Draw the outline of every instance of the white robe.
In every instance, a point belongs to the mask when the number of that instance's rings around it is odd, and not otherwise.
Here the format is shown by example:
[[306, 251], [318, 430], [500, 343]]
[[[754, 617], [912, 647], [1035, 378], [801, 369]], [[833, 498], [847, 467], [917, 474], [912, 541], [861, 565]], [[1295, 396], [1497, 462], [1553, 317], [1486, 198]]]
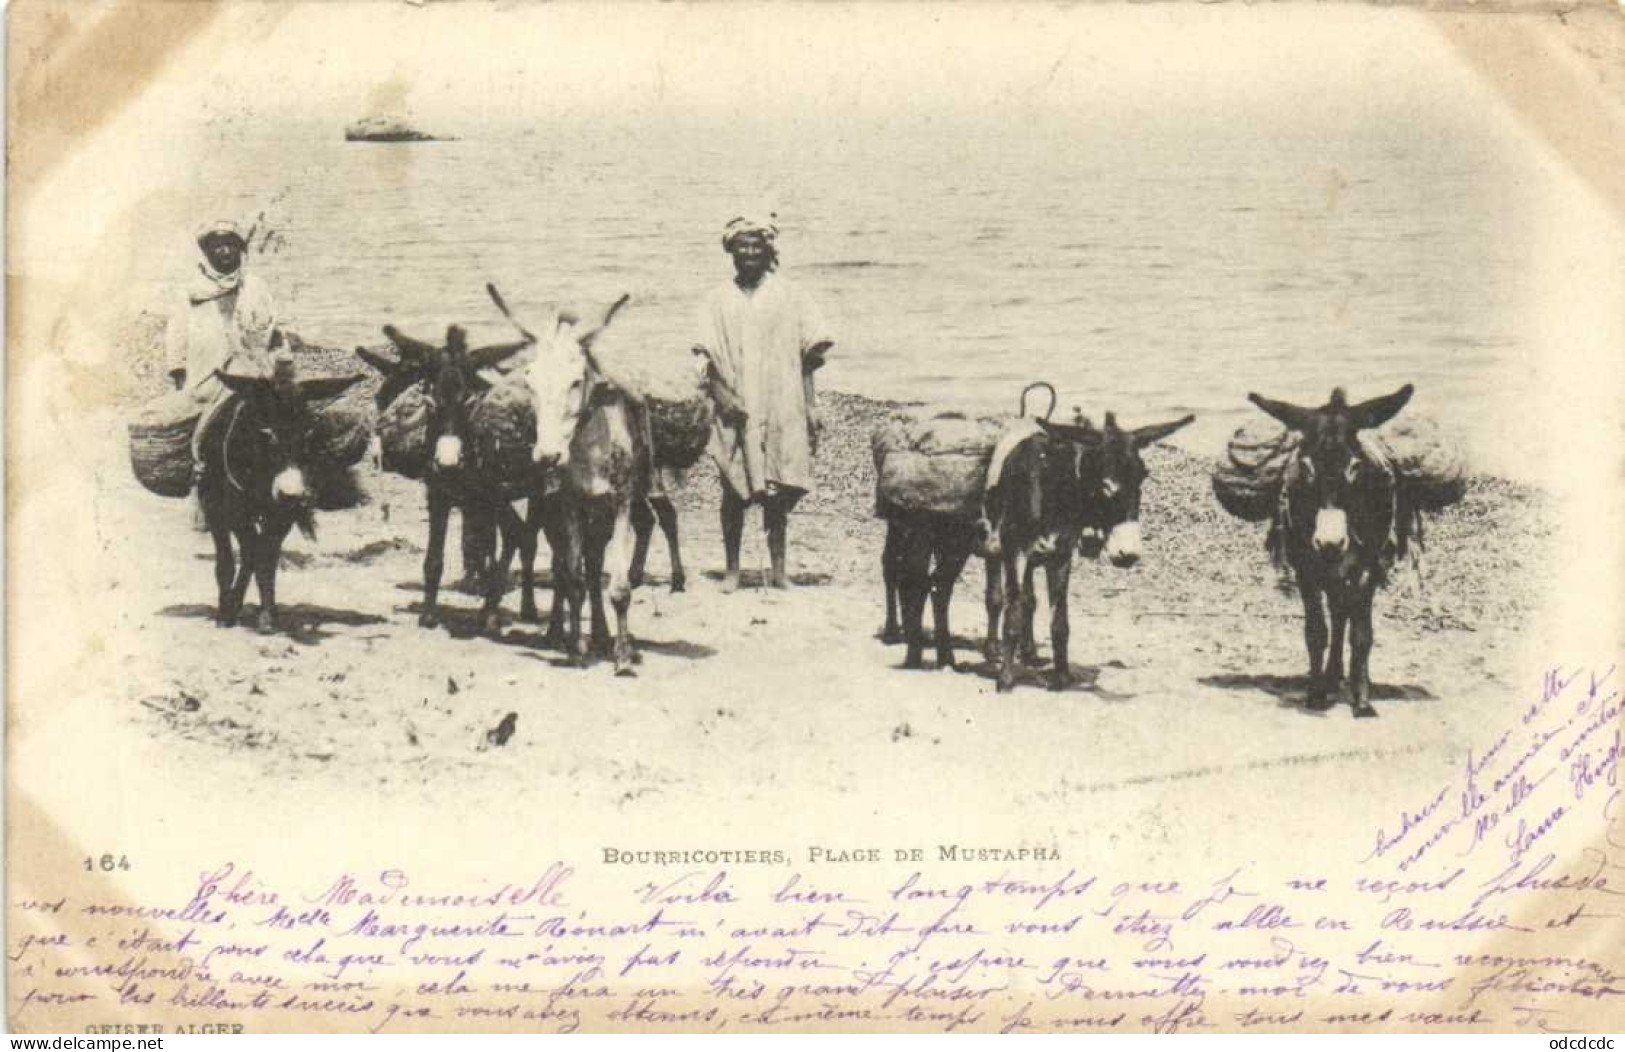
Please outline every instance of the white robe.
[[224, 389], [214, 374], [217, 369], [233, 375], [269, 376], [268, 345], [277, 323], [274, 301], [267, 286], [245, 270], [231, 288], [200, 269], [186, 289], [168, 327], [167, 340], [169, 371], [186, 370], [184, 389], [198, 402], [209, 403]]
[[812, 374], [803, 369], [805, 353], [816, 346], [833, 342], [821, 316], [809, 298], [785, 278], [769, 272], [753, 290], [742, 290], [732, 279], [713, 290], [701, 306], [697, 344], [708, 353], [722, 377], [738, 393], [750, 417], [742, 431], [717, 419], [709, 450], [730, 490], [748, 500], [773, 484], [805, 492], [813, 487], [811, 432], [814, 425], [815, 395]]

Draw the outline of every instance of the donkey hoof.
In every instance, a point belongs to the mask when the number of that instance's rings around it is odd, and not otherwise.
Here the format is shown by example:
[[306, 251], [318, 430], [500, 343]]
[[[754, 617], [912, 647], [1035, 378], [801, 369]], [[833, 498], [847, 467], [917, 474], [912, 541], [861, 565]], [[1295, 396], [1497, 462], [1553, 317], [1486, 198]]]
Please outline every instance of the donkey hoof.
[[502, 636], [503, 627], [500, 615], [492, 613], [484, 617], [482, 626], [485, 635], [494, 639], [498, 639]]
[[256, 630], [263, 635], [273, 635], [277, 630], [276, 617], [269, 611], [261, 611], [256, 620]]
[[417, 620], [420, 627], [432, 629], [438, 627], [439, 623], [439, 619], [437, 615], [431, 611], [422, 612]]
[[617, 656], [615, 663], [614, 676], [624, 678], [635, 678], [637, 674], [635, 666], [637, 662], [635, 655], [624, 654]]
[[681, 572], [674, 572], [671, 579], [671, 587], [670, 589], [672, 593], [681, 593], [686, 592], [686, 574]]
[[924, 668], [923, 655], [911, 652], [905, 658], [902, 668], [906, 670], [920, 670]]
[[1310, 689], [1305, 702], [1306, 708], [1311, 711], [1326, 711], [1332, 706], [1333, 702], [1328, 696], [1324, 687], [1318, 685]]
[[951, 654], [937, 657], [936, 667], [938, 671], [955, 672], [960, 672], [962, 670]]
[[1354, 716], [1357, 718], [1376, 718], [1378, 714], [1376, 710], [1368, 704], [1354, 706]]
[[519, 616], [521, 621], [527, 623], [540, 623], [540, 617], [537, 609], [532, 605], [527, 607], [522, 607]]
[[1007, 680], [1002, 677], [996, 682], [996, 692], [1002, 694], [1010, 693], [1014, 690], [1015, 684], [1014, 680]]
[[1065, 691], [1072, 684], [1073, 680], [1072, 676], [1068, 673], [1064, 672], [1053, 672], [1049, 678], [1048, 683], [1048, 690], [1055, 692]]
[[238, 621], [236, 614], [227, 615], [223, 614], [218, 616], [215, 621], [217, 627], [222, 628], [236, 628]]
[[880, 639], [883, 644], [890, 645], [898, 644], [904, 642], [904, 636], [900, 626], [887, 624], [883, 627], [880, 633]]
[[628, 583], [633, 588], [641, 587], [644, 583], [644, 572], [641, 570], [633, 570], [628, 572]]

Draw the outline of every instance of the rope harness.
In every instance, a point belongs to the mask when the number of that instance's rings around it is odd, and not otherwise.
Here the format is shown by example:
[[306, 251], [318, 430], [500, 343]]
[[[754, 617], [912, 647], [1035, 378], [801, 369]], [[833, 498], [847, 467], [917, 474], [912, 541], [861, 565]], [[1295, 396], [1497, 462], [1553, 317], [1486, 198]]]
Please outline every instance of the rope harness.
[[238, 401], [230, 408], [231, 416], [227, 423], [222, 450], [222, 464], [228, 483], [239, 492], [247, 493], [247, 488], [237, 478], [232, 468], [231, 461], [232, 439], [244, 405], [243, 401]]

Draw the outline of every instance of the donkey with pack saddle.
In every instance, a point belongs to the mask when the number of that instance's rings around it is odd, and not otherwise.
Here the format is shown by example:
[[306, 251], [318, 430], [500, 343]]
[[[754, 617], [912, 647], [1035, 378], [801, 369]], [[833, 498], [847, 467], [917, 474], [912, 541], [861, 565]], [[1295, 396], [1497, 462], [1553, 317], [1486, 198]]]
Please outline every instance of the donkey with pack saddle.
[[[574, 662], [582, 663], [590, 651], [612, 653], [616, 675], [632, 676], [638, 659], [628, 625], [633, 578], [634, 508], [647, 502], [654, 459], [645, 404], [611, 379], [593, 352], [593, 342], [630, 298], [622, 295], [595, 324], [582, 328], [567, 318], [554, 320], [552, 339], [542, 341], [528, 371], [537, 427], [533, 456], [537, 465], [558, 475], [558, 492], [549, 500], [559, 502], [562, 554], [555, 558], [560, 588], [568, 606], [566, 649]], [[617, 621], [612, 646], [602, 604], [605, 579]], [[583, 600], [591, 600], [590, 639], [583, 639], [581, 628]]]
[[[1408, 383], [1391, 394], [1350, 405], [1342, 387], [1334, 390], [1325, 406], [1310, 409], [1249, 393], [1249, 401], [1302, 437], [1294, 457], [1285, 467], [1278, 512], [1269, 538], [1273, 553], [1289, 562], [1295, 573], [1305, 615], [1304, 636], [1310, 662], [1307, 707], [1319, 711], [1329, 708], [1343, 680], [1345, 633], [1350, 641], [1349, 688], [1355, 717], [1377, 716], [1370, 702], [1369, 656], [1374, 643], [1372, 613], [1374, 593], [1384, 582], [1395, 558], [1406, 555], [1416, 513], [1407, 503], [1404, 480], [1385, 458], [1379, 445], [1360, 434], [1385, 424], [1409, 402], [1415, 388]], [[1331, 622], [1328, 654], [1327, 612]]]
[[[1140, 556], [1139, 514], [1146, 469], [1139, 451], [1188, 425], [1194, 417], [1125, 431], [1108, 412], [1103, 429], [1081, 419], [1070, 425], [1025, 418], [1011, 427], [995, 448], [982, 500], [985, 518], [980, 524], [934, 513], [891, 512], [883, 561], [888, 578], [897, 580], [907, 652], [905, 668], [922, 668], [924, 599], [932, 596], [938, 667], [955, 667], [947, 614], [954, 585], [969, 556], [981, 553], [987, 564], [988, 657], [998, 667], [998, 690], [1010, 691], [1017, 681], [1018, 663], [1033, 656], [1032, 622], [1037, 603], [1035, 576], [1040, 567], [1045, 571], [1051, 615], [1052, 670], [1050, 689], [1062, 690], [1070, 683], [1068, 593], [1073, 554], [1081, 549], [1092, 557], [1103, 551], [1114, 567], [1134, 566]], [[1097, 541], [1082, 544], [1085, 534]]]
[[[1040, 419], [1049, 420], [1059, 399], [1052, 384], [1036, 380], [1021, 391], [1016, 421], [973, 420], [958, 412], [938, 413], [926, 421], [926, 434], [910, 435], [907, 425], [883, 424], [871, 437], [877, 477], [876, 514], [888, 521], [882, 557], [882, 575], [885, 594], [885, 620], [879, 636], [885, 644], [909, 643], [904, 668], [923, 669], [923, 605], [927, 594], [932, 598], [939, 668], [955, 669], [949, 625], [950, 596], [972, 553], [990, 554], [991, 534], [983, 502], [990, 457], [1002, 458], [1016, 439], [1035, 430], [1026, 402], [1034, 392], [1046, 392], [1050, 400]], [[999, 576], [991, 559], [986, 563], [987, 659], [996, 663], [999, 612]], [[911, 582], [906, 617], [903, 582], [906, 576]], [[891, 464], [900, 452], [914, 463]], [[946, 424], [947, 436], [935, 433]], [[939, 461], [934, 468], [926, 466], [931, 459]]]
[[198, 482], [198, 497], [215, 549], [215, 573], [218, 590], [217, 623], [225, 628], [236, 625], [251, 576], [256, 580], [260, 599], [257, 627], [261, 633], [274, 633], [277, 624], [276, 577], [282, 546], [290, 530], [296, 525], [309, 539], [315, 536], [313, 479], [318, 475], [312, 431], [318, 426], [313, 407], [335, 398], [361, 379], [361, 375], [296, 380], [291, 360], [278, 359], [268, 379], [216, 374], [233, 395], [210, 424], [199, 445], [204, 468]]
[[[697, 392], [689, 393], [666, 385], [661, 394], [647, 389], [654, 377], [633, 378], [635, 393], [623, 383], [612, 385], [630, 400], [644, 432], [637, 437], [651, 450], [652, 464], [641, 499], [633, 500], [630, 511], [634, 539], [629, 572], [630, 587], [642, 585], [653, 529], [657, 522], [665, 537], [670, 564], [670, 591], [678, 593], [686, 591], [686, 576], [680, 552], [678, 515], [670, 493], [682, 474], [704, 454], [709, 443], [712, 421], [716, 416], [739, 424], [745, 416], [740, 398], [724, 380], [713, 363], [706, 360]], [[547, 340], [559, 339], [565, 326], [589, 354], [592, 343], [628, 298], [624, 296], [590, 329], [579, 329], [581, 322], [575, 310], [555, 310]], [[487, 291], [494, 304], [524, 338], [533, 342], [538, 339], [516, 316], [494, 285], [486, 284]], [[552, 642], [558, 642], [558, 606], [548, 638]], [[609, 379], [600, 372], [600, 382]]]
[[1140, 520], [1142, 486], [1149, 474], [1140, 455], [1144, 447], [1164, 439], [1195, 420], [1188, 415], [1176, 421], [1128, 430], [1120, 429], [1113, 413], [1107, 413], [1101, 430], [1087, 423], [1066, 425], [1037, 421], [1038, 431], [1019, 441], [1005, 458], [985, 497], [991, 537], [988, 545], [1000, 572], [989, 586], [989, 641], [995, 637], [1000, 613], [1004, 616], [999, 651], [998, 691], [1013, 690], [1023, 654], [1031, 652], [1032, 619], [1037, 606], [1036, 571], [1045, 571], [1051, 628], [1052, 663], [1049, 689], [1062, 690], [1070, 684], [1068, 592], [1073, 557], [1085, 532], [1105, 540], [1101, 548], [1113, 567], [1128, 568], [1139, 562], [1141, 551]]
[[[531, 466], [518, 440], [509, 443], [519, 455], [502, 456], [501, 442], [481, 410], [494, 385], [482, 373], [532, 345], [529, 335], [517, 341], [469, 349], [463, 328], [449, 326], [443, 346], [411, 337], [388, 325], [382, 330], [401, 355], [396, 362], [361, 347], [355, 353], [385, 377], [376, 399], [382, 409], [415, 385], [425, 398], [428, 459], [423, 472], [429, 515], [429, 535], [423, 563], [424, 597], [418, 623], [428, 628], [439, 624], [438, 596], [444, 564], [444, 548], [450, 514], [454, 507], [463, 510], [465, 532], [494, 522], [502, 543], [500, 554], [488, 553], [482, 558], [483, 626], [488, 635], [501, 631], [500, 605], [514, 551], [520, 553], [522, 572], [521, 619], [539, 620], [533, 595], [537, 529], [547, 527], [542, 475]], [[515, 500], [529, 501], [524, 521], [513, 509]], [[558, 598], [555, 594], [554, 630], [560, 630]]]

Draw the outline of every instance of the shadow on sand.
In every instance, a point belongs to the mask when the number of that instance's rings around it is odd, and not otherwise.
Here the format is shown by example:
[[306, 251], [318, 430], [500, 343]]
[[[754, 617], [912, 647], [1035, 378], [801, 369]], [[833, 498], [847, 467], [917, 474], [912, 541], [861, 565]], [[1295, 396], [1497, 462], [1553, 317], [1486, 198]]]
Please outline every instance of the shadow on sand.
[[[1099, 680], [1102, 668], [1122, 666], [1110, 662], [1102, 666], [1070, 664], [1071, 680], [1063, 690], [1055, 693], [1086, 692], [1106, 701], [1118, 702], [1132, 700], [1136, 694], [1111, 691], [1101, 686]], [[998, 665], [982, 656], [979, 647], [956, 647], [957, 650], [969, 650], [973, 656], [958, 655], [955, 671], [961, 674], [974, 675], [985, 680], [996, 681], [998, 677]], [[1051, 693], [1051, 671], [1048, 661], [1033, 665], [1024, 663], [1017, 673], [1016, 686], [1018, 690], [1040, 690]], [[906, 670], [900, 662], [892, 667], [903, 672], [931, 672], [939, 669], [934, 660], [934, 651], [928, 648], [925, 655], [926, 664], [919, 670]]]
[[[819, 572], [792, 572], [790, 576], [791, 584], [797, 587], [828, 585], [833, 579], [831, 574]], [[766, 587], [766, 575], [761, 569], [741, 569], [740, 586], [741, 590], [762, 588]], [[721, 570], [705, 570], [702, 575], [708, 580], [721, 583], [724, 575]]]
[[[302, 603], [279, 605], [277, 635], [284, 635], [303, 645], [316, 645], [333, 635], [328, 626], [360, 627], [386, 624], [386, 618], [351, 610]], [[212, 620], [215, 616], [215, 607], [207, 604], [178, 604], [161, 609], [158, 615], [167, 617]], [[259, 612], [258, 604], [245, 603], [235, 626], [239, 630], [254, 631]]]
[[[994, 680], [998, 678], [998, 662], [987, 659], [983, 649], [984, 641], [980, 638], [973, 639], [955, 634], [951, 638], [956, 660], [956, 671], [963, 674], [973, 674], [985, 679]], [[1122, 669], [1127, 667], [1119, 660], [1114, 659], [1098, 665], [1070, 665], [1071, 681], [1062, 692], [1086, 692], [1108, 701], [1125, 701], [1134, 698], [1134, 694], [1109, 691], [1098, 683], [1102, 669]], [[1024, 662], [1018, 671], [1017, 687], [1050, 690], [1050, 665], [1048, 659], [1041, 657], [1037, 663]], [[928, 633], [924, 649], [925, 667], [920, 670], [905, 670], [900, 662], [892, 667], [900, 671], [936, 671], [934, 637]], [[902, 641], [888, 642], [883, 626], [873, 637], [888, 645], [902, 646]]]
[[[1100, 685], [1099, 678], [1103, 668], [1122, 667], [1120, 662], [1108, 662], [1102, 665], [1070, 665], [1071, 681], [1060, 693], [1082, 692], [1091, 694], [1105, 701], [1114, 702], [1130, 701], [1138, 695], [1132, 693], [1111, 691]], [[1046, 660], [1036, 665], [1024, 663], [1018, 672], [1016, 682], [1017, 690], [1028, 688], [1050, 692], [1050, 664]], [[984, 660], [972, 669], [979, 675], [991, 680], [998, 679], [998, 667], [996, 663]]]
[[[484, 612], [481, 608], [441, 605], [438, 610], [440, 625], [434, 629], [419, 629], [423, 631], [442, 631], [458, 640], [481, 639], [542, 657], [541, 651], [560, 655], [552, 663], [561, 667], [571, 667], [556, 644], [548, 639], [545, 620], [548, 614], [544, 607], [541, 615], [544, 620], [541, 624], [520, 621], [505, 611], [503, 617], [503, 630], [500, 637], [492, 637], [485, 632]], [[685, 660], [700, 660], [714, 657], [718, 651], [706, 645], [681, 640], [665, 641], [642, 638], [634, 632], [633, 636], [637, 650]], [[397, 608], [400, 613], [416, 616], [423, 609], [420, 603]], [[583, 631], [587, 630], [584, 616]]]
[[[1234, 691], [1255, 691], [1271, 695], [1277, 699], [1279, 708], [1298, 710], [1307, 716], [1325, 718], [1331, 710], [1311, 710], [1305, 705], [1309, 684], [1307, 675], [1284, 676], [1269, 674], [1222, 674], [1199, 678], [1198, 682], [1204, 685]], [[1375, 683], [1371, 685], [1371, 702], [1414, 701], [1434, 701], [1438, 698], [1424, 686], [1412, 684], [1398, 685]], [[1349, 704], [1346, 685], [1338, 690], [1337, 705]]]

